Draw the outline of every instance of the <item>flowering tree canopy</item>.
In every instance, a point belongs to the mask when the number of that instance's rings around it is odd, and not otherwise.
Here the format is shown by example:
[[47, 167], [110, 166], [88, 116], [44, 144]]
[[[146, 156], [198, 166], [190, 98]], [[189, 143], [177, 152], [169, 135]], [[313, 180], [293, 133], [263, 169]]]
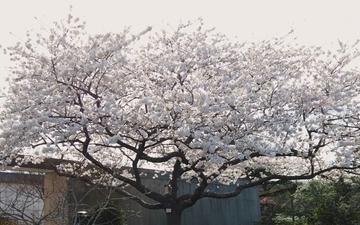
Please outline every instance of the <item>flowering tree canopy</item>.
[[[68, 21], [58, 23], [46, 34], [29, 35], [28, 41], [6, 49], [14, 63], [7, 100], [2, 111], [1, 134], [1, 154], [4, 165], [14, 160], [18, 163], [37, 162], [49, 157], [82, 162], [76, 166], [62, 165], [57, 168], [61, 174], [89, 178], [95, 173], [111, 179], [111, 186], [126, 184], [153, 201], [149, 202], [135, 196], [131, 197], [147, 208], [164, 208], [170, 205], [174, 212], [180, 212], [204, 197], [224, 198], [235, 196], [245, 189], [265, 182], [298, 179], [307, 179], [334, 169], [353, 169], [357, 167], [360, 126], [359, 72], [347, 65], [359, 54], [353, 47], [341, 43], [338, 52], [328, 52], [316, 47], [309, 47], [290, 44], [283, 38], [253, 43], [239, 43], [230, 40], [225, 36], [205, 27], [201, 22], [182, 24], [170, 31], [154, 32], [150, 28], [139, 34], [134, 35], [128, 30], [118, 34], [113, 33], [90, 35], [85, 32], [83, 23], [69, 15]], [[142, 181], [141, 171], [144, 167], [169, 173], [170, 194], [160, 193], [149, 189]], [[236, 183], [240, 178], [247, 181], [233, 186], [235, 190], [225, 193], [209, 192], [208, 185], [215, 183]], [[193, 193], [177, 196], [177, 183], [179, 179], [196, 181], [197, 187]], [[94, 174], [92, 182], [101, 181]]]

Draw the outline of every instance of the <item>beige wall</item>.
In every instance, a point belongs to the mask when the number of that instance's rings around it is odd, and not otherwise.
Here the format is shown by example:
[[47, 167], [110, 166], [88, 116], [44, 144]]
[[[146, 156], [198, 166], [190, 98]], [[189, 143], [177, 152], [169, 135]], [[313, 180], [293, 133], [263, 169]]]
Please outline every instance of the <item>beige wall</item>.
[[44, 179], [44, 204], [43, 215], [48, 215], [45, 221], [44, 225], [65, 225], [68, 223], [67, 212], [67, 206], [66, 202], [67, 198], [66, 196], [67, 192], [67, 178], [59, 176], [53, 172], [46, 172]]

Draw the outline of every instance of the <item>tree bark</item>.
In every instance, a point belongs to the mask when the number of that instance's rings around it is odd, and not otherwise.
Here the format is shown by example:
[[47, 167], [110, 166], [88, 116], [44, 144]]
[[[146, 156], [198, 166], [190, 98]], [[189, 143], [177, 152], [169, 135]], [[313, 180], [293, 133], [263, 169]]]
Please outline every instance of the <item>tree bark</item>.
[[171, 213], [166, 213], [167, 225], [181, 225], [181, 211], [175, 210], [172, 209]]

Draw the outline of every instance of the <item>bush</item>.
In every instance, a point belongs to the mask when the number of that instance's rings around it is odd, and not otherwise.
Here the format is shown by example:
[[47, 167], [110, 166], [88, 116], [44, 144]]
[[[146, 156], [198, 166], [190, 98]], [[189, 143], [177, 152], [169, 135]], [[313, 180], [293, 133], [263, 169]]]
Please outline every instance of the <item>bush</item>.
[[321, 180], [308, 182], [299, 186], [294, 194], [287, 192], [271, 198], [271, 207], [268, 205], [263, 208], [262, 220], [261, 225], [359, 225], [360, 217], [360, 178], [354, 177], [346, 181], [341, 178], [336, 181]]

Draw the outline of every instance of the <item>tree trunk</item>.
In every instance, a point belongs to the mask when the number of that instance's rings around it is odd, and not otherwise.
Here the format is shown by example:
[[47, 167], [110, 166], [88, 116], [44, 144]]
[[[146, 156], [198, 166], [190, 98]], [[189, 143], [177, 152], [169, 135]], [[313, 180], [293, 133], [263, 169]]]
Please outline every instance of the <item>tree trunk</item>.
[[167, 223], [167, 225], [181, 225], [181, 211], [174, 210], [172, 209], [171, 213], [166, 213]]

